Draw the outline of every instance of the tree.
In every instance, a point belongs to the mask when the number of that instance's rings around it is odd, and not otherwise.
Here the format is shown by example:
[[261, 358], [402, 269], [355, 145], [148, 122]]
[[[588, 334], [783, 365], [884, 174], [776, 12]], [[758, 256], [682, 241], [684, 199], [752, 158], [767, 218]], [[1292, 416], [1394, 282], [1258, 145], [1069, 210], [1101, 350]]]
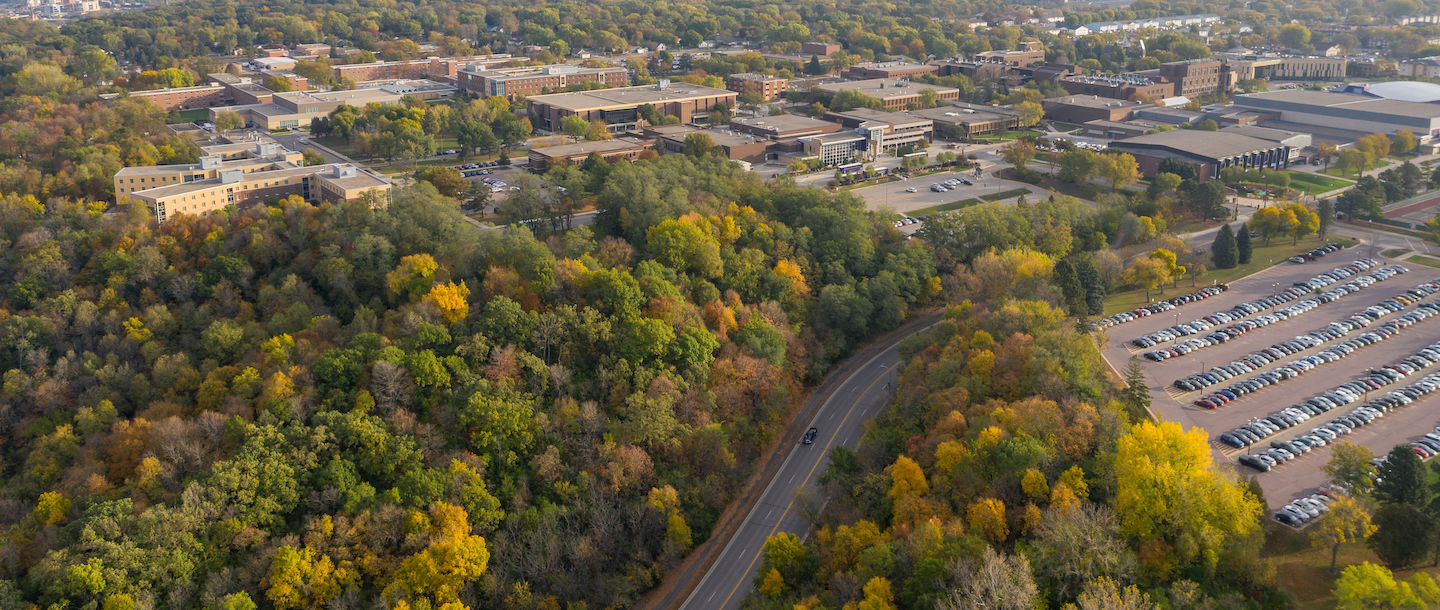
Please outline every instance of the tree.
[[320, 152], [313, 148], [305, 148], [302, 152], [303, 165], [308, 166], [312, 166], [325, 164], [327, 160]]
[[1001, 155], [1004, 160], [1012, 165], [1018, 170], [1022, 171], [1026, 169], [1026, 165], [1035, 155], [1035, 150], [1032, 144], [1019, 140], [1017, 140], [1001, 149]]
[[1077, 276], [1085, 291], [1085, 299], [1087, 312], [1091, 315], [1101, 315], [1104, 310], [1104, 301], [1107, 291], [1107, 285], [1094, 264], [1089, 259], [1081, 262], [1077, 268]]
[[1335, 208], [1333, 199], [1324, 199], [1319, 201], [1317, 205], [1318, 227], [1318, 235], [1321, 240], [1326, 239], [1328, 229], [1333, 221], [1335, 216]]
[[1077, 610], [1154, 610], [1159, 607], [1151, 602], [1148, 595], [1142, 592], [1134, 585], [1123, 587], [1109, 577], [1101, 577], [1086, 584], [1076, 600]]
[[605, 124], [600, 121], [591, 121], [583, 135], [587, 141], [596, 141], [607, 140], [611, 138], [611, 134]]
[[216, 115], [215, 124], [217, 130], [225, 131], [243, 128], [245, 122], [237, 113], [231, 112], [222, 112]]
[[1248, 264], [1251, 262], [1253, 249], [1251, 239], [1252, 238], [1248, 223], [1242, 223], [1236, 234], [1236, 247], [1238, 264]]
[[1357, 139], [1353, 148], [1364, 155], [1367, 166], [1373, 165], [1388, 154], [1391, 149], [1392, 143], [1389, 137], [1382, 133], [1373, 133]]
[[1088, 311], [1085, 290], [1080, 281], [1079, 276], [1074, 266], [1067, 259], [1056, 262], [1052, 275], [1052, 282], [1061, 289], [1062, 296], [1068, 313], [1075, 316], [1083, 318]]
[[484, 538], [472, 534], [467, 514], [461, 507], [437, 502], [429, 508], [428, 520], [422, 518], [421, 523], [428, 521], [428, 542], [424, 549], [402, 560], [396, 569], [392, 580], [385, 588], [385, 595], [417, 601], [427, 600], [436, 607], [446, 604], [458, 603], [463, 587], [482, 576], [488, 567], [489, 555]]
[[1364, 152], [1352, 149], [1346, 149], [1338, 152], [1334, 164], [1335, 168], [1339, 170], [1342, 175], [1353, 172], [1357, 173], [1367, 167], [1369, 162]]
[[1319, 216], [1314, 212], [1310, 211], [1305, 205], [1297, 202], [1289, 204], [1283, 208], [1294, 216], [1295, 221], [1289, 228], [1289, 232], [1292, 237], [1292, 244], [1298, 243], [1298, 239], [1315, 232], [1320, 224]]
[[1196, 566], [1212, 574], [1221, 557], [1235, 545], [1258, 536], [1261, 505], [1244, 487], [1228, 479], [1214, 469], [1207, 435], [1199, 429], [1183, 430], [1178, 423], [1142, 421], [1131, 428], [1129, 434], [1118, 439], [1115, 464], [1115, 494], [1112, 504], [1121, 524], [1122, 534], [1152, 548], [1169, 550], [1157, 556], [1148, 556], [1142, 561], [1153, 574], [1167, 574], [1172, 567]]
[[1124, 185], [1131, 184], [1138, 181], [1141, 176], [1136, 159], [1128, 153], [1100, 155], [1100, 162], [1096, 165], [1099, 175], [1109, 182], [1112, 189], [1117, 189]]
[[280, 76], [273, 76], [266, 79], [264, 83], [265, 88], [273, 92], [286, 92], [293, 91], [294, 87], [288, 79]]
[[1335, 573], [1340, 544], [1362, 542], [1370, 536], [1377, 529], [1371, 522], [1369, 514], [1361, 504], [1352, 497], [1340, 497], [1330, 503], [1326, 518], [1317, 523], [1310, 533], [1311, 545], [1319, 549], [1330, 549], [1332, 554], [1329, 572]]
[[1390, 153], [1397, 155], [1405, 154], [1414, 150], [1418, 143], [1418, 140], [1412, 131], [1405, 129], [1400, 129], [1389, 139], [1391, 140]]
[[1366, 495], [1371, 492], [1378, 469], [1373, 463], [1374, 454], [1366, 447], [1345, 441], [1340, 441], [1333, 446], [1330, 460], [1324, 469], [1332, 484], [1341, 488], [1353, 495]]
[[476, 121], [462, 121], [456, 131], [457, 142], [461, 149], [461, 155], [467, 157], [476, 152], [487, 154], [497, 151], [500, 147], [500, 142], [489, 125]]
[[1290, 23], [1281, 27], [1278, 34], [1278, 41], [1290, 49], [1303, 49], [1309, 44], [1311, 36], [1310, 30], [1302, 24]]
[[1129, 360], [1124, 374], [1126, 386], [1121, 393], [1122, 402], [1136, 410], [1148, 409], [1151, 403], [1150, 392], [1144, 374], [1143, 367], [1139, 358], [1132, 356]]
[[1386, 565], [1397, 569], [1411, 566], [1428, 556], [1431, 550], [1432, 531], [1435, 526], [1428, 515], [1419, 508], [1408, 504], [1384, 504], [1373, 514], [1374, 531], [1366, 543]]
[[807, 65], [806, 72], [811, 75], [818, 75], [825, 74], [827, 71], [821, 63], [817, 55], [812, 55]]
[[1147, 189], [1147, 193], [1150, 197], [1155, 198], [1172, 195], [1181, 184], [1183, 180], [1180, 176], [1167, 172], [1160, 172], [1155, 177]]
[[699, 157], [709, 154], [715, 150], [715, 144], [708, 134], [701, 132], [695, 132], [686, 135], [683, 146], [684, 154], [694, 157]]
[[1324, 169], [1328, 170], [1331, 164], [1336, 158], [1339, 152], [1338, 148], [1333, 144], [1325, 143], [1317, 146], [1317, 151], [1316, 156], [1323, 164]]
[[566, 135], [579, 138], [585, 137], [590, 128], [590, 123], [578, 115], [571, 114], [562, 118], [561, 123], [561, 131]]
[[1060, 180], [1077, 184], [1087, 184], [1096, 172], [1100, 159], [1098, 154], [1088, 149], [1073, 148], [1061, 154], [1058, 160], [1059, 169], [1058, 176]]
[[1390, 571], [1383, 567], [1366, 562], [1347, 567], [1335, 582], [1335, 592], [1338, 610], [1414, 609], [1418, 610], [1424, 608], [1425, 604], [1415, 593], [1408, 583], [1396, 581]]
[[1228, 269], [1237, 266], [1238, 254], [1234, 234], [1229, 225], [1225, 224], [1220, 227], [1211, 246], [1211, 254], [1212, 262], [1217, 269]]
[[1043, 108], [1040, 103], [1033, 101], [1026, 101], [1016, 104], [1014, 108], [1019, 120], [1019, 125], [1023, 128], [1031, 127], [1039, 123], [1042, 119], [1044, 115]]
[[1385, 504], [1400, 504], [1418, 507], [1426, 506], [1430, 499], [1430, 490], [1427, 485], [1425, 466], [1413, 449], [1406, 445], [1396, 445], [1378, 466], [1378, 480], [1375, 484], [1373, 491], [1375, 498]]
[[994, 544], [1001, 544], [1007, 539], [1009, 531], [1006, 519], [1006, 507], [1002, 501], [994, 498], [981, 498], [975, 502], [971, 503], [967, 511], [967, 522], [972, 530], [978, 532], [987, 540]]
[[962, 572], [965, 576], [962, 584], [956, 588], [951, 597], [940, 604], [940, 608], [951, 610], [982, 608], [1005, 610], [1029, 610], [1036, 607], [1040, 599], [1040, 591], [1033, 578], [1030, 563], [1025, 554], [1019, 553], [1009, 554], [997, 551], [992, 547], [986, 547], [977, 565], [969, 566]]
[[1271, 206], [1259, 209], [1252, 216], [1250, 222], [1251, 228], [1260, 234], [1268, 245], [1272, 237], [1285, 234], [1294, 231], [1298, 221], [1293, 210]]
[[446, 167], [435, 166], [422, 168], [415, 175], [416, 179], [428, 182], [433, 185], [440, 194], [449, 197], [458, 197], [465, 193], [471, 186], [471, 182], [457, 171]]
[[1125, 270], [1122, 280], [1128, 285], [1141, 286], [1145, 288], [1147, 303], [1149, 299], [1149, 291], [1162, 286], [1170, 282], [1171, 278], [1168, 267], [1163, 261], [1147, 256], [1135, 260], [1130, 267]]

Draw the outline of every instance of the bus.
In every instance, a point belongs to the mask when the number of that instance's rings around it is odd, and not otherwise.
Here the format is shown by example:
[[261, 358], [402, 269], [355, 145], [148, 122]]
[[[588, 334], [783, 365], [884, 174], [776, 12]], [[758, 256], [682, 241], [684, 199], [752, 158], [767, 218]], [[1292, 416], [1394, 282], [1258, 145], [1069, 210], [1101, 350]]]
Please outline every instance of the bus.
[[840, 175], [845, 175], [857, 173], [861, 173], [863, 170], [863, 163], [850, 163], [852, 164], [841, 165], [837, 169]]

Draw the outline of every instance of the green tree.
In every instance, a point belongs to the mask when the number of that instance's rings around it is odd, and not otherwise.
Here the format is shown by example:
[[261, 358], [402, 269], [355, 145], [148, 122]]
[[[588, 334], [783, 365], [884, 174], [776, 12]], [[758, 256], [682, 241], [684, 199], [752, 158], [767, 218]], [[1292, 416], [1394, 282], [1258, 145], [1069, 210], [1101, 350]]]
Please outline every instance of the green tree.
[[1369, 547], [1388, 566], [1398, 569], [1413, 565], [1430, 555], [1434, 524], [1425, 512], [1412, 504], [1383, 504], [1373, 515], [1375, 530], [1367, 541]]
[[1143, 367], [1139, 358], [1132, 356], [1128, 361], [1124, 376], [1126, 385], [1122, 392], [1122, 399], [1124, 403], [1137, 410], [1148, 409], [1151, 403], [1150, 392], [1144, 373]]
[[561, 124], [561, 131], [566, 135], [579, 138], [584, 137], [590, 128], [590, 123], [582, 117], [573, 114], [562, 117]]
[[1056, 262], [1052, 275], [1052, 281], [1060, 288], [1067, 311], [1072, 315], [1083, 318], [1088, 312], [1086, 301], [1086, 293], [1075, 267], [1067, 259]]
[[1035, 150], [1032, 144], [1020, 140], [1016, 140], [1001, 149], [1001, 156], [1004, 161], [1014, 166], [1017, 170], [1024, 171], [1029, 161], [1035, 157]]
[[1229, 225], [1224, 223], [1217, 233], [1211, 247], [1212, 262], [1217, 269], [1228, 269], [1237, 266], [1238, 254], [1234, 234]]
[[695, 157], [702, 156], [709, 154], [715, 150], [715, 144], [708, 134], [701, 132], [696, 132], [685, 135], [684, 143], [684, 154]]
[[1251, 234], [1248, 223], [1242, 223], [1239, 230], [1236, 233], [1236, 241], [1237, 255], [1239, 264], [1248, 264], [1251, 262], [1253, 250], [1251, 238]]
[[1331, 549], [1330, 573], [1335, 573], [1340, 544], [1361, 542], [1367, 539], [1377, 529], [1371, 522], [1369, 514], [1359, 502], [1351, 497], [1341, 497], [1330, 503], [1328, 513], [1325, 518], [1315, 525], [1310, 532], [1311, 545], [1320, 549]]
[[1342, 488], [1352, 495], [1368, 495], [1372, 490], [1378, 469], [1372, 462], [1374, 455], [1367, 447], [1341, 440], [1332, 447], [1331, 458], [1324, 469], [1332, 484]]
[[1279, 30], [1277, 38], [1280, 43], [1291, 49], [1302, 49], [1306, 48], [1310, 41], [1311, 33], [1309, 29], [1303, 25], [1295, 23], [1291, 23], [1283, 26]]
[[1333, 199], [1323, 199], [1318, 202], [1317, 206], [1318, 226], [1317, 230], [1320, 240], [1326, 239], [1328, 229], [1333, 221], [1335, 216], [1335, 208]]
[[1339, 610], [1409, 609], [1418, 610], [1425, 608], [1425, 604], [1415, 593], [1408, 583], [1396, 581], [1389, 569], [1365, 562], [1360, 564], [1347, 567], [1336, 581], [1334, 589]]
[[1373, 495], [1382, 503], [1421, 507], [1427, 505], [1431, 497], [1424, 465], [1413, 449], [1406, 445], [1396, 445], [1378, 466], [1378, 481], [1374, 484]]

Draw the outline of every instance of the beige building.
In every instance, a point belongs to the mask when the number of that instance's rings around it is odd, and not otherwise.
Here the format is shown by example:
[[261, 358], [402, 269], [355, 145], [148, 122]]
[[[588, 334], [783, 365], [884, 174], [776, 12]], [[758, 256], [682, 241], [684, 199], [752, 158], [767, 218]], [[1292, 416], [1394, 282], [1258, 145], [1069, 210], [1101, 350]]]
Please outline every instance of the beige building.
[[387, 104], [399, 102], [402, 98], [409, 96], [421, 99], [436, 99], [453, 96], [456, 90], [452, 85], [422, 80], [401, 80], [373, 87], [352, 90], [319, 92], [286, 92], [273, 94], [271, 102], [265, 103], [210, 108], [211, 121], [226, 113], [234, 113], [259, 128], [273, 130], [308, 126], [314, 118], [328, 115], [332, 111], [343, 105], [362, 107], [371, 103]]
[[1278, 80], [1326, 80], [1337, 81], [1346, 79], [1348, 61], [1343, 58], [1315, 57], [1265, 56], [1252, 54], [1239, 56], [1225, 59], [1231, 71], [1234, 82], [1253, 79]]
[[843, 77], [854, 80], [910, 78], [936, 72], [938, 67], [926, 64], [918, 64], [901, 61], [894, 62], [882, 62], [857, 64], [849, 67], [842, 72]]
[[924, 105], [921, 92], [927, 89], [935, 91], [937, 101], [958, 101], [960, 91], [954, 88], [885, 78], [878, 79], [823, 83], [813, 87], [812, 92], [828, 98], [842, 91], [851, 90], [880, 100], [885, 110], [904, 110], [910, 108], [918, 108]]
[[259, 143], [240, 143], [201, 147], [202, 153], [198, 163], [152, 166], [124, 167], [113, 176], [114, 191], [117, 198], [136, 192], [170, 185], [217, 178], [222, 171], [258, 172], [293, 166], [303, 163], [303, 157], [301, 153], [285, 149], [273, 142]]
[[581, 164], [592, 155], [599, 155], [605, 162], [613, 162], [620, 159], [633, 160], [637, 158], [644, 152], [652, 148], [651, 143], [625, 138], [618, 138], [609, 140], [592, 141], [549, 147], [531, 149], [528, 158], [528, 170], [537, 173], [543, 173], [556, 165]]
[[564, 116], [575, 115], [589, 122], [603, 122], [611, 132], [620, 133], [637, 128], [640, 120], [639, 112], [640, 106], [649, 105], [661, 116], [670, 115], [677, 117], [682, 124], [704, 117], [715, 107], [734, 108], [739, 94], [731, 91], [684, 83], [672, 83], [662, 80], [658, 85], [651, 85], [534, 96], [526, 99], [527, 113], [533, 126], [538, 129], [559, 132]]

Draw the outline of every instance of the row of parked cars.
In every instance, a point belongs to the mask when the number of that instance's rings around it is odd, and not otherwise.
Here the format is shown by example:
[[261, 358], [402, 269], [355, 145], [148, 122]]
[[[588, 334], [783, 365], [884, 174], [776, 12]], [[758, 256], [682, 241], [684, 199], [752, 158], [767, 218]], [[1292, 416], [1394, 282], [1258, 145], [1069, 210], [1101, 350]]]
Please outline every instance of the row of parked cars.
[[1305, 497], [1298, 498], [1275, 512], [1274, 516], [1275, 520], [1285, 525], [1297, 528], [1302, 527], [1329, 511], [1328, 505], [1333, 499], [1333, 493], [1330, 489], [1322, 488], [1319, 492]]
[[1427, 461], [1440, 454], [1440, 426], [1437, 426], [1434, 432], [1424, 434], [1423, 436], [1409, 443], [1409, 445], [1417, 454], [1422, 460]]
[[[1381, 368], [1373, 369], [1365, 376], [1346, 383], [1264, 418], [1259, 419], [1220, 435], [1219, 440], [1229, 446], [1239, 448], [1251, 446], [1270, 436], [1334, 409], [1361, 401], [1370, 392], [1377, 392], [1440, 361], [1440, 341], [1419, 350], [1416, 354]], [[1271, 441], [1270, 449], [1262, 453], [1242, 456], [1240, 463], [1261, 472], [1267, 472], [1274, 467], [1327, 444], [1363, 426], [1440, 388], [1440, 373], [1432, 373], [1405, 387], [1387, 392], [1289, 441]]]
[[1307, 252], [1302, 253], [1287, 260], [1293, 263], [1305, 263], [1322, 257], [1329, 253], [1339, 250], [1343, 246], [1333, 242]]
[[[1192, 338], [1165, 349], [1153, 350], [1144, 354], [1147, 359], [1158, 362], [1224, 342], [1256, 329], [1309, 312], [1320, 305], [1351, 294], [1380, 281], [1408, 271], [1402, 265], [1391, 265], [1358, 277], [1345, 284], [1288, 306], [1272, 313], [1241, 321], [1203, 337]], [[1285, 304], [1310, 291], [1297, 285], [1281, 293], [1253, 302], [1242, 304], [1236, 308], [1259, 310]], [[1313, 289], [1317, 290], [1333, 283], [1328, 282]], [[1233, 316], [1232, 312], [1221, 312]]]
[[1165, 311], [1170, 311], [1180, 306], [1200, 301], [1222, 293], [1230, 288], [1228, 284], [1220, 283], [1192, 293], [1175, 297], [1138, 308], [1128, 312], [1120, 312], [1091, 323], [1089, 329], [1094, 330], [1112, 327]]
[[[1348, 317], [1285, 342], [1278, 343], [1250, 353], [1230, 363], [1220, 365], [1210, 370], [1173, 381], [1174, 387], [1186, 391], [1199, 390], [1268, 365], [1282, 357], [1332, 341], [1338, 340], [1392, 313], [1397, 312], [1440, 290], [1440, 281], [1432, 281], [1420, 285], [1402, 294], [1367, 308]], [[1287, 363], [1276, 371], [1284, 375], [1283, 369], [1291, 369], [1295, 375], [1325, 363], [1337, 360], [1359, 348], [1387, 338], [1394, 332], [1375, 332], [1371, 342], [1351, 340], [1313, 355]], [[1431, 304], [1417, 319], [1389, 323], [1376, 331], [1388, 328], [1394, 331], [1430, 316], [1440, 305]], [[1197, 406], [1214, 407], [1197, 401]]]
[[1272, 371], [1268, 371], [1198, 399], [1195, 405], [1213, 409], [1248, 394], [1296, 376], [1321, 365], [1341, 359], [1357, 350], [1395, 336], [1402, 329], [1440, 312], [1440, 304], [1428, 303], [1413, 311], [1325, 350], [1296, 360]]
[[[1213, 313], [1186, 324], [1173, 326], [1132, 340], [1130, 344], [1141, 348], [1150, 347], [1180, 337], [1196, 334], [1204, 330], [1196, 330], [1196, 323], [1200, 322], [1206, 331], [1210, 326], [1232, 322], [1288, 302], [1311, 292], [1313, 282], [1334, 282], [1329, 275], [1320, 274], [1304, 282], [1298, 282], [1290, 288], [1270, 296], [1237, 305], [1229, 310]], [[1351, 265], [1368, 270], [1375, 262], [1371, 259], [1363, 259]], [[1329, 273], [1334, 273], [1344, 268], [1338, 268]]]

